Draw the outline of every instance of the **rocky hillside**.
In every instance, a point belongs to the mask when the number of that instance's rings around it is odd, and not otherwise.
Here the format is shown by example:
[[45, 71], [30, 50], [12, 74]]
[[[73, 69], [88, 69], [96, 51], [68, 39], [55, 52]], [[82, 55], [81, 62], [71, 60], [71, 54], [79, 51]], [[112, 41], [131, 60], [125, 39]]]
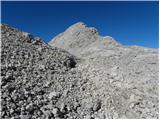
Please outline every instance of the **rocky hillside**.
[[69, 102], [66, 98], [64, 99], [67, 95], [64, 90], [72, 91], [74, 88], [74, 83], [77, 79], [81, 79], [78, 75], [80, 74], [71, 69], [76, 66], [76, 61], [75, 57], [64, 51], [60, 49], [55, 48], [51, 48], [51, 47], [47, 45], [39, 38], [34, 37], [28, 33], [20, 31], [14, 28], [10, 27], [6, 25], [1, 25], [2, 33], [2, 46], [1, 65], [2, 63], [1, 70], [2, 82], [1, 86], [2, 98], [2, 118], [53, 118], [57, 117], [61, 118], [65, 118], [66, 110], [65, 105], [63, 105], [63, 100], [69, 104], [73, 103], [71, 99]]
[[[158, 49], [154, 49], [146, 48], [138, 46], [125, 46], [121, 44], [116, 41], [111, 37], [107, 36], [103, 37], [99, 35], [96, 29], [92, 27], [88, 27], [84, 23], [80, 22], [73, 25], [49, 42], [49, 45], [61, 48], [68, 51], [78, 57], [84, 60], [82, 62], [77, 68], [83, 68], [82, 73], [93, 75], [93, 77], [87, 79], [94, 81], [97, 88], [101, 91], [100, 95], [104, 95], [105, 91], [101, 90], [106, 88], [104, 84], [106, 82], [112, 86], [109, 90], [113, 89], [117, 92], [111, 92], [112, 95], [118, 97], [118, 99], [116, 98], [112, 101], [117, 101], [117, 105], [115, 102], [115, 110], [112, 114], [114, 119], [115, 117], [113, 114], [117, 113], [117, 118], [124, 116], [121, 114], [125, 114], [125, 117], [130, 118], [155, 118], [158, 114], [158, 72]], [[155, 107], [151, 107], [150, 104], [155, 105]], [[107, 101], [107, 98], [104, 97], [103, 99]], [[121, 108], [117, 108], [120, 104]], [[108, 106], [107, 104], [105, 110]], [[109, 110], [111, 112], [109, 107], [108, 111]], [[148, 111], [147, 113], [146, 108]]]
[[4, 24], [1, 25], [1, 79], [1, 118], [78, 118], [158, 118], [158, 50], [140, 47], [136, 46], [128, 47], [122, 45], [109, 36], [105, 37], [99, 36], [97, 30], [94, 28], [87, 27], [84, 23], [78, 23], [68, 28], [64, 33], [62, 33], [55, 38], [47, 45], [39, 38], [35, 37], [28, 33], [16, 29]]

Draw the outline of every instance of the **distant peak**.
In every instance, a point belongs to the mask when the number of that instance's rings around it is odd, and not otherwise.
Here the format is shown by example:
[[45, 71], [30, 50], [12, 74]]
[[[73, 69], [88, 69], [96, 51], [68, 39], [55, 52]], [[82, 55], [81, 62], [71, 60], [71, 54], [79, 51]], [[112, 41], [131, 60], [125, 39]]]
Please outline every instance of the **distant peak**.
[[78, 22], [70, 26], [67, 30], [67, 31], [71, 31], [72, 32], [76, 30], [83, 29], [87, 27], [85, 23], [81, 22]]
[[103, 39], [107, 39], [114, 40], [114, 38], [110, 36], [104, 36]]
[[[78, 22], [74, 24], [69, 27], [66, 31], [70, 33], [74, 33], [73, 34], [76, 32], [84, 32], [94, 34], [98, 34], [98, 32], [96, 28], [92, 27], [88, 27], [85, 23], [81, 22]], [[87, 35], [87, 34], [86, 33], [86, 35]]]
[[73, 26], [81, 26], [86, 27], [86, 24], [83, 22], [78, 22], [72, 25]]

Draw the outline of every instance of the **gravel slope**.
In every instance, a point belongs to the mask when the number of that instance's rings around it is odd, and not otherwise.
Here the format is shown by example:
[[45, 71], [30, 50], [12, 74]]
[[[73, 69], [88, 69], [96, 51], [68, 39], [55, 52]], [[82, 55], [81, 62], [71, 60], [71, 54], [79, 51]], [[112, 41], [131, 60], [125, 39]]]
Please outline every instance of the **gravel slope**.
[[[103, 96], [101, 99], [104, 106], [104, 113], [108, 112], [107, 118], [119, 118], [123, 117], [128, 118], [158, 118], [158, 87], [159, 89], [158, 82], [158, 71], [159, 73], [158, 64], [158, 49], [154, 49], [137, 46], [125, 46], [119, 43], [113, 38], [109, 36], [104, 37], [99, 35], [96, 29], [92, 27], [88, 27], [84, 23], [80, 22], [73, 25], [49, 42], [49, 45], [56, 47], [62, 48], [67, 51], [84, 60], [82, 62], [77, 68], [82, 69], [82, 74], [88, 74], [93, 77], [87, 78], [91, 81], [93, 81], [96, 87], [100, 92], [95, 91], [95, 93]], [[113, 103], [112, 104], [113, 106], [108, 108], [108, 99], [112, 99]], [[110, 94], [111, 98], [107, 98], [104, 94]], [[106, 87], [105, 82], [107, 85]], [[110, 93], [107, 92], [110, 91]]]
[[97, 30], [94, 28], [89, 28], [83, 23], [78, 23], [68, 28], [64, 33], [59, 35], [52, 41], [47, 46], [40, 38], [34, 37], [30, 34], [16, 29], [4, 24], [1, 25], [1, 34], [2, 32], [1, 40], [2, 44], [1, 63], [1, 105], [2, 107], [1, 118], [158, 118], [158, 50], [134, 46], [130, 47], [124, 46], [117, 42], [112, 38], [108, 36], [104, 37], [99, 36]]

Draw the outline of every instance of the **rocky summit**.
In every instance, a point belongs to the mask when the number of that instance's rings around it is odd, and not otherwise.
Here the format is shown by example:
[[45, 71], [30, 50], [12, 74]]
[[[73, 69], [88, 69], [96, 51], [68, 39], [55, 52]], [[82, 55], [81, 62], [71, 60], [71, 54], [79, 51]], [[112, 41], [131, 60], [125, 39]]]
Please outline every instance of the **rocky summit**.
[[29, 33], [17, 29], [5, 24], [1, 24], [1, 118], [7, 118], [28, 119], [32, 118], [49, 119], [55, 119], [59, 118], [66, 119], [85, 119], [129, 118], [127, 119], [134, 118], [136, 119], [143, 118], [149, 119], [154, 118], [158, 119], [159, 109], [159, 103], [158, 92], [159, 88], [158, 75], [159, 71], [158, 64], [158, 49], [154, 49], [137, 46], [126, 46], [119, 43], [110, 36], [100, 36], [95, 28], [88, 27], [84, 23], [80, 22], [71, 26], [54, 38], [46, 45], [40, 37], [35, 37]]

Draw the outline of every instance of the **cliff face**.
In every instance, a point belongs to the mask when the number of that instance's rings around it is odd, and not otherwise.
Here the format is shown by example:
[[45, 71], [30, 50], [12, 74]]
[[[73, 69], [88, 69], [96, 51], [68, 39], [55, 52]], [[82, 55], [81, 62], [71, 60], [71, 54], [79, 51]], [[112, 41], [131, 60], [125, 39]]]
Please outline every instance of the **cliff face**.
[[117, 42], [111, 37], [107, 36], [105, 37], [99, 36], [97, 30], [91, 27], [87, 27], [84, 23], [80, 22], [73, 25], [49, 42], [49, 45], [45, 44], [40, 38], [35, 37], [30, 34], [5, 25], [1, 25], [1, 40], [2, 44], [1, 65], [2, 63], [1, 70], [2, 81], [1, 88], [1, 101], [2, 105], [1, 114], [1, 118], [158, 118], [158, 50], [134, 46], [127, 47]]

